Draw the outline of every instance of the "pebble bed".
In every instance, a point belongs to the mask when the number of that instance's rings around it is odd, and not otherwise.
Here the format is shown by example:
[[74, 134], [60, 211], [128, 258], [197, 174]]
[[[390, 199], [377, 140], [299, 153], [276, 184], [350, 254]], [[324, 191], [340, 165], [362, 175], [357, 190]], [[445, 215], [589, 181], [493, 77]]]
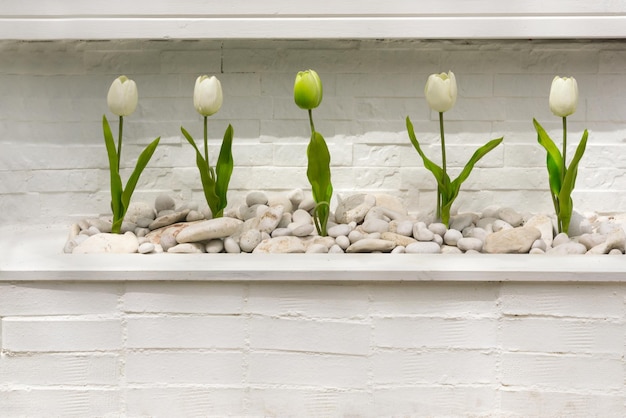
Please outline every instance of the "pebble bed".
[[315, 204], [311, 198], [305, 198], [302, 190], [298, 189], [286, 194], [271, 196], [263, 192], [250, 192], [241, 206], [227, 210], [222, 218], [211, 219], [209, 208], [199, 209], [199, 204], [189, 203], [178, 204], [170, 195], [158, 195], [153, 205], [141, 202], [132, 204], [127, 212], [121, 234], [111, 234], [111, 216], [85, 219], [72, 225], [64, 249], [64, 253], [139, 253], [144, 254], [165, 253], [358, 253], [477, 254], [481, 253], [502, 254], [547, 254], [551, 255], [590, 254], [623, 255], [626, 251], [626, 217], [574, 213], [568, 234], [556, 234], [554, 215], [520, 213], [509, 207], [488, 207], [480, 213], [460, 213], [451, 217], [449, 228], [441, 223], [427, 222], [408, 212], [398, 198], [384, 194], [354, 194], [339, 200], [328, 224], [328, 237], [318, 236], [311, 214]]

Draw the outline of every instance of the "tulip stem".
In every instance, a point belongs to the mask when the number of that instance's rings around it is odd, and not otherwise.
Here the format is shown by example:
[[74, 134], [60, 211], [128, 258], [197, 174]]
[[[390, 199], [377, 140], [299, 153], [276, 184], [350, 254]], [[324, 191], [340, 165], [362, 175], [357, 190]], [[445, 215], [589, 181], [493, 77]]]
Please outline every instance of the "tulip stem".
[[311, 132], [311, 134], [312, 136], [315, 131], [315, 129], [312, 114], [312, 109], [308, 109], [309, 118], [310, 122]]
[[209, 165], [208, 150], [208, 117], [204, 115], [204, 146], [205, 160], [207, 164], [207, 166], [211, 166]]
[[564, 167], [567, 168], [566, 151], [567, 153], [567, 128], [566, 117], [562, 117], [563, 131], [563, 150], [562, 154]]
[[118, 174], [120, 170], [120, 166], [122, 147], [122, 142], [123, 122], [123, 116], [119, 116], [119, 121], [118, 142], [118, 152], [117, 150], [118, 158], [118, 164], [117, 168]]
[[444, 186], [444, 190], [447, 190], [447, 163], [446, 159], [445, 138], [444, 131], [443, 112], [439, 112], [439, 116], [440, 132], [441, 137], [442, 159], [442, 167], [444, 175], [443, 182]]

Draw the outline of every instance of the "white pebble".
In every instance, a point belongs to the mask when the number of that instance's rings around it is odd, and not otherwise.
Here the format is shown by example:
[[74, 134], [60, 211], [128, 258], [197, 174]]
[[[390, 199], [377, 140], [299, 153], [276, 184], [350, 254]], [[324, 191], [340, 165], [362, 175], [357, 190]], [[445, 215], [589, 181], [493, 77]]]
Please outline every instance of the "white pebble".
[[325, 253], [329, 252], [329, 250], [325, 245], [321, 244], [312, 244], [306, 249], [305, 253]]
[[155, 246], [153, 243], [149, 242], [145, 242], [141, 244], [140, 244], [138, 248], [138, 252], [142, 254], [146, 254], [154, 252], [155, 248]]
[[428, 226], [429, 230], [435, 234], [440, 236], [443, 238], [448, 229], [445, 224], [441, 223], [433, 223]]
[[205, 251], [208, 253], [219, 253], [223, 251], [224, 249], [224, 243], [222, 239], [213, 239], [208, 241], [205, 245]]
[[231, 237], [226, 237], [224, 240], [224, 248], [227, 253], [239, 253], [242, 251], [241, 250], [237, 242]]
[[351, 242], [349, 238], [348, 237], [344, 235], [341, 235], [335, 238], [336, 245], [337, 245], [344, 250], [348, 248]]
[[444, 244], [452, 246], [456, 246], [457, 243], [463, 236], [461, 232], [455, 229], [449, 229], [445, 234], [443, 238]]

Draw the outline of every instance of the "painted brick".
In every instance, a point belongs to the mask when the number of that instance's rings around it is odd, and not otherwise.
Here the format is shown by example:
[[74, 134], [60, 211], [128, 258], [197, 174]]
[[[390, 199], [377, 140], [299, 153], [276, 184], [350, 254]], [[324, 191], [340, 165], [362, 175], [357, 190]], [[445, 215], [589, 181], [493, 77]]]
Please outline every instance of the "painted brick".
[[377, 416], [390, 415], [415, 416], [472, 416], [491, 415], [499, 409], [491, 387], [486, 386], [466, 385], [443, 386], [435, 385], [416, 385], [412, 386], [404, 385], [395, 387], [377, 387], [374, 393], [374, 405], [370, 413]]
[[263, 388], [252, 388], [249, 392], [249, 411], [265, 411], [266, 415], [276, 416], [371, 416], [372, 412], [371, 396], [365, 391], [343, 390], [339, 391], [333, 388], [328, 389], [312, 388]]
[[53, 388], [15, 388], [10, 390], [0, 389], [0, 409], [4, 415], [11, 417], [62, 416], [70, 417], [89, 416], [121, 416], [121, 401], [122, 397], [118, 389], [101, 388], [81, 389]]
[[[487, 283], [416, 283], [407, 284], [381, 285], [371, 285], [372, 303], [372, 313], [379, 315], [391, 315], [395, 316], [410, 315], [426, 315], [447, 318], [466, 317], [470, 315], [478, 317], [495, 317], [498, 313], [496, 305], [499, 291], [497, 286]], [[434, 199], [431, 204], [434, 206]]]
[[506, 315], [528, 315], [606, 319], [613, 318], [621, 318], [623, 314], [623, 298], [619, 296], [614, 286], [608, 285], [580, 284], [575, 287], [562, 284], [553, 284], [539, 288], [520, 283], [508, 283], [502, 286], [500, 301], [502, 312]]
[[132, 387], [125, 390], [127, 416], [208, 416], [214, 416], [245, 415], [245, 393], [243, 389], [214, 387], [208, 388], [186, 387], [170, 387], [162, 388], [140, 387]]
[[610, 323], [603, 320], [589, 321], [535, 318], [523, 318], [519, 319], [508, 319], [502, 322], [500, 334], [502, 347], [510, 351], [524, 351], [548, 353], [594, 353], [617, 354], [622, 353], [624, 346], [624, 341], [620, 330], [622, 325], [615, 323]]
[[486, 349], [497, 345], [497, 335], [498, 321], [491, 319], [453, 319], [431, 318], [399, 318], [376, 318], [373, 322], [373, 344], [378, 347], [391, 348], [437, 348], [454, 349], [459, 348]]
[[623, 387], [624, 377], [624, 368], [619, 356], [613, 358], [566, 355], [511, 353], [504, 352], [501, 356], [501, 380], [503, 385], [511, 387], [539, 388], [557, 391], [569, 390], [588, 391], [593, 390], [606, 392], [619, 390]]
[[118, 301], [121, 295], [121, 286], [114, 284], [82, 283], [50, 283], [41, 282], [37, 283], [22, 283], [16, 284], [0, 283], [0, 317], [6, 316], [61, 315], [92, 314], [114, 314], [117, 310]]
[[520, 416], [568, 416], [572, 417], [599, 416], [621, 416], [626, 414], [626, 409], [622, 396], [605, 393], [596, 393], [590, 394], [553, 391], [534, 389], [523, 390], [511, 388], [502, 388], [500, 392], [501, 402], [501, 410], [503, 415]]
[[114, 354], [73, 355], [61, 354], [29, 354], [24, 356], [18, 355], [1, 356], [0, 361], [0, 381], [7, 385], [31, 385], [44, 386], [67, 385], [117, 385], [120, 377], [120, 358]]
[[169, 384], [210, 384], [235, 385], [241, 382], [244, 370], [243, 355], [239, 353], [211, 352], [202, 353], [186, 352], [165, 352], [161, 353], [139, 352], [131, 352], [126, 355], [125, 362], [126, 381], [131, 384], [150, 384], [154, 385]]
[[251, 384], [298, 385], [358, 389], [364, 389], [367, 383], [369, 366], [366, 357], [296, 353], [252, 353], [248, 357], [248, 379]]
[[127, 319], [126, 328], [126, 346], [130, 348], [222, 348], [238, 348], [244, 346], [245, 332], [245, 326], [243, 317], [218, 316], [214, 317], [199, 317], [195, 316], [169, 317], [131, 317]]
[[249, 325], [250, 333], [249, 339], [251, 349], [255, 351], [264, 350], [314, 352], [319, 353], [365, 355], [369, 354], [370, 338], [370, 324], [362, 323], [330, 321], [326, 320], [322, 321], [296, 319], [252, 318]]
[[388, 351], [374, 353], [371, 357], [374, 383], [380, 385], [414, 385], [418, 384], [429, 385], [439, 384], [452, 385], [475, 384], [487, 384], [492, 383], [496, 374], [497, 357], [488, 353], [473, 351], [459, 351], [442, 350], [430, 352], [405, 352]]
[[149, 284], [137, 282], [127, 284], [127, 289], [124, 298], [124, 311], [132, 313], [193, 313], [216, 314], [237, 314], [243, 311], [245, 287], [240, 284], [231, 284], [200, 282], [154, 283]]
[[271, 316], [280, 316], [318, 318], [364, 319], [368, 310], [368, 290], [365, 286], [353, 285], [349, 286], [326, 284], [307, 284], [303, 283], [293, 284], [284, 283], [280, 287], [251, 283], [249, 287], [249, 293], [246, 308], [250, 313]]
[[6, 317], [2, 319], [3, 349], [12, 352], [58, 352], [81, 351], [112, 350], [120, 349], [122, 345], [122, 330], [121, 321], [117, 320], [77, 319], [68, 319], [64, 320], [29, 317]]

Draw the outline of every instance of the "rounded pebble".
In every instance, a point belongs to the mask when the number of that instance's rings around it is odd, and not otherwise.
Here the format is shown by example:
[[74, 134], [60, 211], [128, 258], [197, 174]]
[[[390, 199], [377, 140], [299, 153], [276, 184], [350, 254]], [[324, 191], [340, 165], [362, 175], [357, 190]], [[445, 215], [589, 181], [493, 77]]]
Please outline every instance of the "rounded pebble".
[[246, 197], [246, 206], [251, 207], [255, 205], [265, 205], [269, 202], [268, 197], [264, 192], [258, 191], [255, 191], [248, 193]]
[[418, 242], [407, 245], [404, 252], [411, 254], [434, 254], [441, 253], [441, 247], [437, 243], [433, 242]]
[[439, 235], [443, 238], [448, 229], [445, 224], [441, 223], [433, 223], [429, 225], [428, 224], [428, 229], [435, 234]]
[[163, 211], [170, 210], [174, 210], [176, 205], [175, 201], [171, 196], [164, 194], [160, 194], [155, 200], [154, 207], [156, 212], [159, 213]]
[[254, 229], [250, 229], [242, 234], [239, 240], [239, 247], [241, 251], [248, 252], [252, 252], [261, 241], [262, 239], [261, 235], [261, 231]]
[[208, 253], [219, 253], [223, 251], [224, 249], [224, 241], [220, 239], [213, 239], [208, 241], [205, 245], [205, 251]]
[[328, 228], [327, 232], [330, 237], [346, 236], [351, 233], [352, 228], [347, 224], [339, 224]]
[[238, 243], [232, 237], [228, 237], [224, 239], [224, 248], [227, 253], [239, 253], [241, 252], [241, 248], [240, 248]]
[[455, 229], [449, 229], [445, 234], [443, 238], [444, 244], [452, 246], [456, 246], [457, 243], [463, 236], [461, 232]]
[[138, 252], [142, 254], [146, 254], [154, 252], [155, 248], [155, 246], [153, 243], [147, 242], [143, 242], [145, 243], [140, 244], [138, 248]]
[[347, 249], [351, 243], [350, 239], [346, 236], [345, 235], [341, 235], [335, 238], [336, 245], [337, 245], [343, 250]]
[[463, 237], [457, 241], [457, 245], [458, 249], [462, 251], [466, 251], [473, 250], [479, 252], [482, 250], [483, 245], [483, 241], [477, 238], [469, 237]]

